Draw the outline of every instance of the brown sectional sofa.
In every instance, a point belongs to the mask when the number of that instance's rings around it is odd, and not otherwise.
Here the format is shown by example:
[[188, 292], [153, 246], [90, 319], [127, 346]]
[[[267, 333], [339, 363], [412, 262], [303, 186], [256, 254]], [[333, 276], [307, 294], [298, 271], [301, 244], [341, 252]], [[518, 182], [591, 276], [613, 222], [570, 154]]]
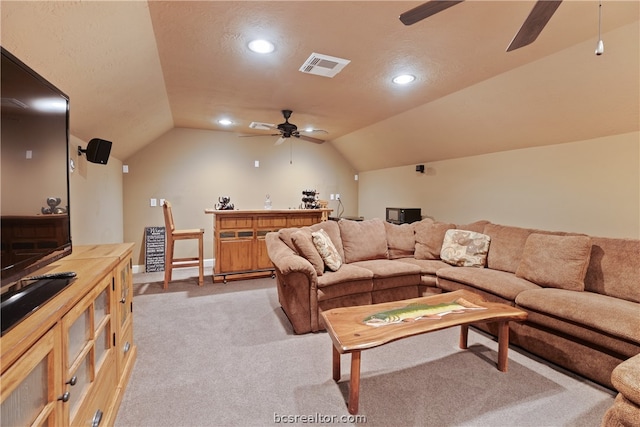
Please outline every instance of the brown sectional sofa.
[[[343, 220], [325, 222], [301, 229], [285, 229], [266, 235], [267, 250], [275, 268], [279, 300], [296, 334], [323, 330], [319, 312], [337, 307], [385, 302], [466, 288], [490, 300], [514, 305], [528, 312], [527, 322], [511, 324], [511, 342], [532, 353], [612, 389], [611, 373], [620, 363], [640, 353], [640, 240], [592, 237], [573, 233], [554, 232], [493, 224], [485, 220], [463, 225], [448, 224], [427, 219], [412, 224], [396, 225], [379, 220], [353, 221]], [[489, 243], [484, 267], [454, 266], [440, 259], [444, 236], [451, 229], [474, 231], [488, 237]], [[335, 272], [327, 269], [313, 242], [313, 234], [321, 228], [326, 231], [343, 263]], [[487, 325], [477, 325], [483, 330], [496, 335]]]

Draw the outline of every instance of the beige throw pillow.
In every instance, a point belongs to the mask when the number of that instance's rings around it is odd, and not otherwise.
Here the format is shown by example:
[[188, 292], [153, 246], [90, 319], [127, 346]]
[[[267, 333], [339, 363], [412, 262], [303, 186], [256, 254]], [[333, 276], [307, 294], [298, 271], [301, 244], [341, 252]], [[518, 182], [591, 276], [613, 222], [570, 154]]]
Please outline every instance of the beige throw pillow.
[[527, 238], [520, 263], [516, 271], [516, 276], [526, 279], [544, 287], [551, 287], [579, 291], [584, 291], [584, 280], [589, 263], [591, 251], [591, 239], [587, 236], [564, 236], [540, 234], [534, 233]]
[[485, 265], [490, 242], [490, 237], [481, 233], [466, 230], [448, 229], [445, 234], [442, 246], [440, 257], [446, 263], [457, 266], [472, 267], [479, 267], [483, 268]]
[[332, 271], [337, 271], [342, 264], [342, 260], [336, 248], [326, 232], [322, 229], [312, 232], [312, 240], [325, 265]]

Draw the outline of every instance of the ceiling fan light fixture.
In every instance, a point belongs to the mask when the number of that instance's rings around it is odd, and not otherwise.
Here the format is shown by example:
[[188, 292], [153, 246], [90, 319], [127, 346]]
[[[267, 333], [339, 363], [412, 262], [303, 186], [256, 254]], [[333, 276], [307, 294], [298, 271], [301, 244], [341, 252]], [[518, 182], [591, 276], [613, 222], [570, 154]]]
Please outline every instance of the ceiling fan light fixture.
[[396, 76], [392, 79], [393, 84], [394, 83], [400, 85], [405, 85], [415, 81], [416, 77], [414, 75], [408, 74], [404, 74]]
[[275, 49], [274, 44], [266, 40], [260, 39], [250, 41], [248, 44], [249, 49], [254, 52], [262, 54], [272, 53]]
[[222, 118], [224, 119], [220, 119], [216, 122], [219, 122], [217, 123], [223, 126], [229, 126], [233, 124], [233, 121], [229, 120], [231, 119]]

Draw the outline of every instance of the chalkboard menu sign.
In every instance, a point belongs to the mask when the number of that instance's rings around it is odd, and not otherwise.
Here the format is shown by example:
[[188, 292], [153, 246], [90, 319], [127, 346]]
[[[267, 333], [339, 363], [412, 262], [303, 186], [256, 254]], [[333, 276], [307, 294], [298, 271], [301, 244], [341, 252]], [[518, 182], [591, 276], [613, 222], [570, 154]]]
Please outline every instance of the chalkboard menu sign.
[[145, 227], [145, 272], [153, 272], [164, 271], [165, 265], [165, 227]]

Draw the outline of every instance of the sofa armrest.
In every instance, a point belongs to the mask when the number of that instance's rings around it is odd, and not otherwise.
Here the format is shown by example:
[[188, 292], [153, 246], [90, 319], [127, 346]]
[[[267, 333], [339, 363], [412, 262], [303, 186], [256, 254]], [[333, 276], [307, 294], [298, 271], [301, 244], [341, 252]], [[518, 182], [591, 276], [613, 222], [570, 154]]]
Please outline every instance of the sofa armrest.
[[612, 373], [611, 380], [614, 387], [627, 399], [635, 404], [635, 405], [640, 406], [640, 354], [639, 354], [628, 359], [617, 366]]

